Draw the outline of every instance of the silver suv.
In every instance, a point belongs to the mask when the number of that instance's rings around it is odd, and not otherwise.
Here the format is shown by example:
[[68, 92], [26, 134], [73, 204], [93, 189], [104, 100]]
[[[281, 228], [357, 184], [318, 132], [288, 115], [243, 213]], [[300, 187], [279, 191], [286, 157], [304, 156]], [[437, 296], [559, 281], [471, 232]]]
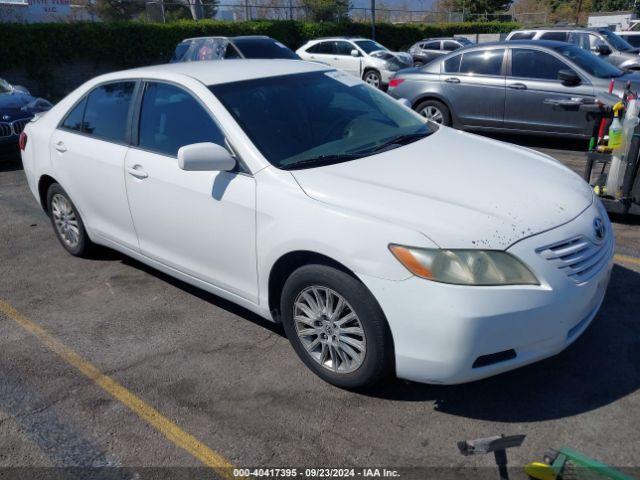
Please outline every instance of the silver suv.
[[639, 50], [607, 28], [585, 28], [555, 27], [553, 28], [546, 28], [519, 30], [512, 31], [507, 37], [506, 41], [519, 40], [551, 40], [571, 43], [592, 52], [613, 65], [625, 70], [640, 70], [640, 59]]
[[364, 38], [340, 37], [329, 37], [311, 40], [296, 51], [301, 59], [325, 64], [359, 77], [376, 88], [382, 88], [386, 86], [393, 75], [400, 69], [413, 67], [413, 60], [411, 55], [405, 52], [392, 52], [380, 44], [372, 40]]

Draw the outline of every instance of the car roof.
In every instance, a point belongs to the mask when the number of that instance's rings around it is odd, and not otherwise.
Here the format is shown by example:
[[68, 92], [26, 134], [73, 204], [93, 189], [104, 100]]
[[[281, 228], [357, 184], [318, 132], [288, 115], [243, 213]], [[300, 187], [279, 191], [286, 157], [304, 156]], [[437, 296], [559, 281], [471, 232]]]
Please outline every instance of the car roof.
[[516, 32], [537, 31], [576, 31], [595, 32], [599, 32], [603, 30], [610, 30], [605, 27], [585, 27], [565, 25], [564, 26], [556, 25], [557, 26], [543, 27], [537, 27], [529, 28], [517, 29], [511, 32], [512, 33]]
[[331, 68], [317, 63], [298, 60], [280, 59], [226, 59], [220, 60], [172, 63], [132, 69], [105, 75], [103, 80], [109, 80], [121, 78], [151, 78], [156, 76], [163, 77], [167, 75], [187, 76], [196, 79], [204, 84], [209, 85], [292, 74], [334, 70]]
[[261, 35], [248, 35], [244, 36], [236, 36], [232, 37], [222, 36], [207, 36], [187, 38], [181, 41], [181, 43], [192, 42], [192, 41], [210, 39], [226, 39], [230, 40], [245, 39], [270, 39], [272, 38], [267, 36]]
[[329, 37], [320, 37], [310, 40], [310, 42], [316, 41], [339, 40], [371, 40], [369, 39], [364, 37], [354, 36], [333, 36]]
[[452, 40], [456, 41], [460, 39], [460, 38], [464, 38], [467, 39], [464, 37], [430, 37], [428, 38], [424, 38], [421, 40], [419, 41], [429, 41], [448, 40]]
[[[542, 47], [553, 48], [570, 45], [565, 42], [558, 41], [552, 40], [536, 40], [525, 39], [521, 40], [497, 41], [471, 45], [463, 48], [466, 50], [471, 49], [480, 48], [490, 46], [505, 46], [524, 45], [536, 47]], [[463, 49], [461, 49], [455, 51], [458, 52]]]

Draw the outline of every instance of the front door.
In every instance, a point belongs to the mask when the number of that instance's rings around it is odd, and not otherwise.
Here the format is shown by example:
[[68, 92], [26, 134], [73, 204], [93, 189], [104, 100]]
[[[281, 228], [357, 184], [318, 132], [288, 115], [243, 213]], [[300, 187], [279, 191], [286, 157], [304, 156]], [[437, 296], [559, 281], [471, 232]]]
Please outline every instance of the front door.
[[189, 92], [170, 84], [151, 82], [146, 84], [142, 100], [138, 131], [126, 158], [126, 186], [131, 212], [143, 254], [179, 271], [257, 303], [256, 249], [255, 244], [255, 182], [253, 177], [241, 172], [189, 172], [180, 170], [176, 156], [181, 146], [202, 142], [212, 142], [225, 146], [224, 135], [208, 111]]
[[441, 78], [445, 97], [449, 100], [454, 118], [454, 123], [463, 126], [496, 128], [502, 126], [504, 114], [505, 86], [505, 79], [503, 67], [503, 59], [505, 55], [505, 48], [492, 48], [490, 49], [473, 50], [446, 59], [443, 63]]
[[575, 110], [563, 110], [544, 102], [548, 100], [566, 100], [572, 98], [592, 97], [594, 93], [593, 87], [585, 78], [579, 86], [565, 86], [558, 78], [559, 70], [570, 70], [571, 66], [550, 53], [540, 50], [524, 48], [512, 48], [510, 67], [506, 85], [505, 128], [527, 131], [536, 131], [577, 135], [587, 135], [591, 133], [591, 123], [587, 121], [585, 112]]

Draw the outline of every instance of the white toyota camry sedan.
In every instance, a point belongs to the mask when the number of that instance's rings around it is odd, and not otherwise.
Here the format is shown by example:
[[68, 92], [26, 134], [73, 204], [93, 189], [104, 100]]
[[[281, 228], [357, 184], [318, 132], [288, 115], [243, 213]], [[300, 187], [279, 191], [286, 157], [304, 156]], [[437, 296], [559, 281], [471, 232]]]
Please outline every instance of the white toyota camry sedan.
[[26, 128], [20, 142], [29, 187], [49, 216], [60, 243], [71, 255], [86, 256], [95, 244], [110, 247], [184, 281], [232, 301], [268, 319], [282, 323], [296, 353], [309, 368], [326, 381], [348, 389], [370, 385], [388, 373], [419, 382], [451, 384], [483, 378], [554, 355], [569, 345], [588, 327], [602, 303], [612, 267], [614, 239], [606, 213], [585, 182], [550, 157], [526, 149], [431, 124], [401, 104], [354, 77], [317, 64], [294, 61], [235, 60], [222, 62], [195, 62], [143, 68], [104, 75], [87, 82]]

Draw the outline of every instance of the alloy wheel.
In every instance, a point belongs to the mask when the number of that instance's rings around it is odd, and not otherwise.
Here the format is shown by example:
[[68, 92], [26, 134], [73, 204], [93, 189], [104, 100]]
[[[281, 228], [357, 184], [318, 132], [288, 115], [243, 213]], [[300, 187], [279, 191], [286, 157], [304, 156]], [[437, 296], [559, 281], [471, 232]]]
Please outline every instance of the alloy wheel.
[[77, 216], [69, 200], [63, 195], [57, 193], [52, 197], [51, 204], [51, 211], [55, 226], [58, 234], [65, 244], [71, 248], [76, 248], [80, 240], [80, 228]]
[[438, 124], [442, 124], [444, 119], [442, 112], [436, 107], [432, 105], [429, 105], [420, 110], [420, 114], [426, 118]]
[[370, 72], [365, 75], [365, 82], [377, 88], [379, 87], [380, 83], [380, 79], [378, 75], [374, 72]]
[[296, 332], [307, 354], [323, 367], [333, 372], [341, 374], [350, 373], [358, 369], [363, 363], [366, 353], [366, 340], [364, 330], [357, 315], [349, 303], [337, 292], [327, 287], [317, 286], [310, 286], [301, 291], [294, 302], [294, 321]]

